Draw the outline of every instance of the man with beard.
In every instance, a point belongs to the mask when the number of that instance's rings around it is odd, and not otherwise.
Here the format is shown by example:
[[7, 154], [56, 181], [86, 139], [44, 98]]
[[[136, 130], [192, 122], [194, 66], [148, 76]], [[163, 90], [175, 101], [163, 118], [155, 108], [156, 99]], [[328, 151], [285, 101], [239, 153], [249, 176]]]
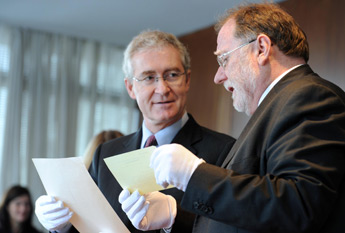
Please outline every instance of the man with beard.
[[[145, 147], [149, 140], [159, 147], [165, 144], [174, 143], [179, 143], [198, 156], [200, 161], [205, 161], [212, 164], [220, 166], [230, 150], [235, 140], [230, 136], [212, 131], [199, 125], [190, 114], [188, 114], [186, 108], [187, 94], [190, 86], [191, 74], [189, 53], [183, 44], [172, 34], [159, 31], [147, 30], [134, 37], [125, 50], [123, 68], [125, 75], [125, 83], [129, 96], [136, 101], [144, 119], [141, 128], [135, 133], [112, 140], [100, 145], [96, 150], [93, 161], [89, 170], [92, 177], [112, 207], [123, 222], [132, 233], [141, 232], [134, 227], [125, 212], [121, 209], [127, 209], [118, 202], [119, 193], [123, 190], [104, 162], [105, 158]], [[151, 217], [164, 217], [160, 212], [171, 213], [173, 221], [162, 222], [161, 227], [169, 231], [174, 221], [173, 233], [191, 232], [194, 218], [194, 214], [182, 210], [179, 205], [183, 192], [174, 188], [161, 191], [167, 195], [158, 192], [151, 193], [145, 196], [150, 202], [151, 206], [158, 209]], [[61, 202], [50, 196], [43, 195], [36, 202], [36, 214], [39, 220], [48, 231], [73, 232], [76, 230], [70, 228], [69, 220], [72, 215], [71, 211]], [[159, 229], [148, 224], [143, 226], [143, 230]], [[138, 195], [138, 191], [133, 194]]]
[[[233, 103], [236, 110], [248, 114], [251, 118], [220, 168], [199, 160], [181, 145], [172, 144], [157, 148], [152, 155], [150, 166], [154, 169], [157, 183], [165, 187], [170, 183], [185, 192], [181, 203], [182, 207], [198, 215], [195, 221], [193, 232], [237, 233], [268, 232], [276, 233], [283, 232], [294, 233], [301, 232], [324, 233], [343, 232], [345, 228], [345, 182], [345, 94], [340, 88], [318, 76], [308, 65], [309, 53], [308, 43], [305, 34], [293, 18], [276, 5], [266, 4], [251, 4], [234, 9], [230, 9], [217, 25], [218, 32], [216, 57], [220, 66], [214, 78], [215, 83], [224, 85], [225, 89], [232, 93]], [[134, 200], [135, 204], [128, 211], [137, 222], [143, 216], [142, 221], [147, 221], [146, 216], [151, 216], [150, 205], [132, 194], [126, 198], [123, 203]], [[151, 219], [151, 224], [156, 224], [155, 219]]]

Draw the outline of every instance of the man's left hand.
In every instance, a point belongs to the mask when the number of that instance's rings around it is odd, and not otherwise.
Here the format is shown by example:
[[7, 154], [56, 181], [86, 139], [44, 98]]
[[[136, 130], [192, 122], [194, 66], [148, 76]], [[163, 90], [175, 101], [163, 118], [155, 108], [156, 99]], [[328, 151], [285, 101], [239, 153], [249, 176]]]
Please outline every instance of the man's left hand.
[[170, 184], [183, 191], [185, 191], [190, 178], [195, 170], [200, 164], [205, 162], [204, 160], [199, 158], [192, 153], [184, 147], [178, 144], [170, 144], [161, 146], [155, 149], [151, 157], [150, 167], [154, 169], [155, 176], [157, 184], [158, 184], [165, 188]]
[[132, 223], [135, 228], [142, 231], [155, 230], [166, 228], [171, 228], [175, 220], [177, 212], [176, 200], [172, 196], [168, 195], [162, 193], [157, 191], [145, 194], [146, 195], [140, 195], [138, 190], [131, 194], [126, 188], [119, 194], [119, 201], [123, 210]]

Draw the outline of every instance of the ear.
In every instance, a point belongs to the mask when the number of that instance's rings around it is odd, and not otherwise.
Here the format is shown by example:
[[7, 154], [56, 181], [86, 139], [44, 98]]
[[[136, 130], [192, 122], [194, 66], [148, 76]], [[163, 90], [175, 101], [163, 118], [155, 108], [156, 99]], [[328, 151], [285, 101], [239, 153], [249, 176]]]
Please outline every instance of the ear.
[[186, 87], [188, 91], [190, 87], [191, 77], [191, 71], [189, 68], [186, 72]]
[[269, 57], [271, 52], [272, 44], [271, 40], [268, 36], [264, 34], [260, 34], [257, 38], [258, 50], [257, 58], [258, 62], [260, 65], [264, 65], [269, 61]]
[[126, 88], [128, 93], [131, 98], [135, 100], [136, 98], [135, 94], [133, 90], [133, 82], [130, 81], [129, 78], [126, 78], [124, 79]]

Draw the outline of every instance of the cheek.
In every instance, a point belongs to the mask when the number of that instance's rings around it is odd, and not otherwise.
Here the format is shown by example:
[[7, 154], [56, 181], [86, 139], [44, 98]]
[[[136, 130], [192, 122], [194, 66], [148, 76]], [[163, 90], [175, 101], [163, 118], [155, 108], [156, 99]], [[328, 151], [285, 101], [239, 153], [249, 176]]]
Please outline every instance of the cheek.
[[12, 205], [14, 206], [10, 206], [10, 208], [8, 210], [10, 218], [15, 219], [17, 220], [20, 216], [20, 211], [19, 207]]
[[10, 217], [14, 217], [13, 216], [15, 212], [15, 210], [14, 206], [10, 205], [9, 205], [7, 210], [9, 214]]
[[240, 72], [241, 74], [241, 69], [240, 65], [237, 64], [233, 65], [228, 64], [230, 65], [226, 67], [225, 71], [224, 71], [226, 76], [231, 77], [231, 79], [232, 79], [236, 78], [241, 75]]
[[134, 93], [135, 98], [139, 105], [140, 104], [147, 102], [150, 98], [151, 92], [147, 90], [141, 90], [135, 89], [133, 93]]
[[149, 114], [149, 113], [151, 110], [150, 100], [151, 100], [150, 96], [146, 93], [141, 93], [136, 95], [136, 101], [141, 113], [145, 114]]
[[172, 91], [177, 98], [180, 102], [182, 101], [186, 101], [186, 97], [188, 92], [188, 86], [183, 86], [179, 88], [176, 88], [172, 89]]

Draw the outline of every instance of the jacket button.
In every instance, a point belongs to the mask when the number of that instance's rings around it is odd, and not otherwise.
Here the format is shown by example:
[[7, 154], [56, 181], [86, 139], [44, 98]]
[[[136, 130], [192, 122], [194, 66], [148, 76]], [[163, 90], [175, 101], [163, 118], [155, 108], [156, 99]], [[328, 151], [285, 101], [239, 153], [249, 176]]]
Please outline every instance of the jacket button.
[[205, 212], [206, 214], [208, 210], [208, 207], [205, 205], [202, 205], [201, 207], [201, 211]]
[[194, 210], [195, 209], [200, 209], [200, 203], [196, 201], [193, 203]]

